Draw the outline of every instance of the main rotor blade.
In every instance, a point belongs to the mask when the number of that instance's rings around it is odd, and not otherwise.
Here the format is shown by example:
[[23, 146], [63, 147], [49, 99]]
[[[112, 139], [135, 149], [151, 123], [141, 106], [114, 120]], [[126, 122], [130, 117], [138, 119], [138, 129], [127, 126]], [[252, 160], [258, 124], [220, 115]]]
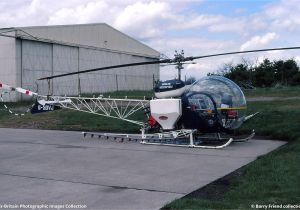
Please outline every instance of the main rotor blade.
[[67, 76], [79, 74], [83, 73], [87, 73], [91, 72], [104, 70], [111, 69], [127, 67], [134, 66], [146, 65], [155, 64], [165, 63], [172, 62], [172, 59], [166, 59], [162, 60], [153, 61], [145, 62], [141, 62], [125, 64], [110, 66], [98, 68], [91, 69], [80, 71], [68, 73], [57, 75], [46, 77], [40, 78], [37, 80], [47, 80], [55, 78]]
[[256, 52], [274, 51], [291, 50], [300, 49], [299, 45], [298, 47], [292, 47], [276, 48], [271, 48], [263, 49], [253, 50], [241, 51], [231, 52], [215, 54], [200, 56], [190, 57], [186, 57], [189, 58], [194, 60], [195, 59], [199, 59], [211, 57], [222, 56], [227, 55], [240, 54]]
[[254, 50], [240, 51], [222, 53], [214, 54], [199, 56], [195, 56], [180, 58], [158, 60], [156, 61], [142, 62], [123, 64], [104, 67], [91, 69], [80, 71], [68, 73], [57, 75], [46, 77], [44, 77], [37, 80], [47, 80], [55, 78], [73, 75], [84, 73], [88, 73], [91, 72], [104, 70], [111, 69], [127, 67], [134, 66], [148, 65], [153, 64], [170, 63], [183, 62], [188, 61], [192, 61], [197, 59], [201, 59], [211, 57], [223, 56], [227, 55], [240, 54], [258, 52], [272, 51], [276, 51], [291, 50], [300, 49], [300, 47], [286, 47], [282, 48], [271, 48]]

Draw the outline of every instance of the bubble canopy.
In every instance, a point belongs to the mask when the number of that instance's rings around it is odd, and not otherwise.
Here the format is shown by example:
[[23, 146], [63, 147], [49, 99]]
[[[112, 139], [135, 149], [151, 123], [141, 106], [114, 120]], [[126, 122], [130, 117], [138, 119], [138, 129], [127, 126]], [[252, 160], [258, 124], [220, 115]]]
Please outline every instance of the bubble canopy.
[[[217, 124], [225, 129], [229, 129], [230, 130], [238, 128], [243, 123], [246, 113], [246, 102], [245, 97], [242, 91], [238, 85], [229, 79], [221, 76], [209, 76], [199, 80], [192, 84], [190, 88], [187, 89], [184, 95], [184, 106], [189, 109], [188, 112], [191, 112], [189, 107], [195, 107], [194, 112], [200, 116], [202, 121], [203, 116], [207, 117], [206, 127], [213, 126]], [[214, 116], [210, 119], [208, 116], [212, 111]]]

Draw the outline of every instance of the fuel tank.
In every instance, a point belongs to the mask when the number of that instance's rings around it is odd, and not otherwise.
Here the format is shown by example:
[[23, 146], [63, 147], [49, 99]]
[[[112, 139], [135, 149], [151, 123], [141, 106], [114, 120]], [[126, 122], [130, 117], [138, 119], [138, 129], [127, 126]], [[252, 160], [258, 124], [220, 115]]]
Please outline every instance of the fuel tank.
[[180, 80], [176, 79], [172, 80], [162, 81], [155, 86], [154, 91], [155, 97], [159, 99], [166, 98], [177, 98], [181, 96], [184, 92], [186, 90], [186, 86], [184, 82]]

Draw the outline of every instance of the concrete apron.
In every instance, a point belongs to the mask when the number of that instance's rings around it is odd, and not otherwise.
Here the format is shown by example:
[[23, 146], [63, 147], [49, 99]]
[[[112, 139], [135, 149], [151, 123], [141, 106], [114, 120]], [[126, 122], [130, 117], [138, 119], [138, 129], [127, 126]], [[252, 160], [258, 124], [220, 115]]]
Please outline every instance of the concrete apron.
[[[254, 160], [259, 156], [267, 153], [284, 144], [282, 141], [254, 140], [244, 143], [234, 143], [222, 150], [215, 150], [142, 145], [135, 143], [119, 143], [108, 140], [103, 140], [84, 138], [79, 132], [17, 129], [10, 129], [0, 128], [0, 204], [19, 205], [49, 205], [60, 205], [65, 208], [70, 207], [93, 209], [158, 209], [175, 199], [183, 196], [245, 165]], [[50, 206], [57, 209], [59, 206]]]

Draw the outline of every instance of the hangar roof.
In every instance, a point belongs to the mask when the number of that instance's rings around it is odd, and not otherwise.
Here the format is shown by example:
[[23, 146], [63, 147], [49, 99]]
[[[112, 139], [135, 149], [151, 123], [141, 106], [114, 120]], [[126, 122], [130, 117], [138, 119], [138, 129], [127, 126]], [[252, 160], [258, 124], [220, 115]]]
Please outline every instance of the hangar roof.
[[94, 48], [100, 50], [119, 52], [133, 55], [149, 57], [158, 58], [160, 54], [159, 52], [123, 33], [104, 23], [96, 23], [94, 24], [63, 25], [47, 26], [21, 27], [0, 29], [0, 31], [7, 31], [11, 30], [10, 35], [13, 30], [15, 38], [34, 40], [38, 41], [54, 43], [75, 46], [79, 46], [89, 48]]

